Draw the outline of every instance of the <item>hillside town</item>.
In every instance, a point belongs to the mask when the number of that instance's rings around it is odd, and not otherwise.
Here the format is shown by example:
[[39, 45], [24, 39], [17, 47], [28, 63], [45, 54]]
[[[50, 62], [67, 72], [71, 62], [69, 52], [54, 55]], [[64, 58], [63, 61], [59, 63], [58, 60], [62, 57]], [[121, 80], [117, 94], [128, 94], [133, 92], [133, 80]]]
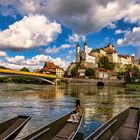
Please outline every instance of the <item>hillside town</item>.
[[[116, 49], [114, 45], [110, 43], [106, 46], [102, 48], [95, 48], [89, 47], [85, 41], [81, 47], [79, 43], [75, 46], [75, 62], [70, 63], [70, 64], [66, 70], [65, 70], [59, 66], [52, 62], [45, 62], [44, 67], [43, 65], [42, 69], [38, 69], [33, 72], [37, 73], [41, 73], [45, 74], [54, 75], [58, 78], [64, 78], [62, 77], [69, 78], [80, 78], [85, 79], [89, 78], [100, 79], [123, 79], [127, 77], [127, 79], [140, 79], [140, 59], [136, 58], [136, 56], [134, 55], [129, 55], [119, 54]], [[23, 68], [19, 71], [25, 71], [29, 72], [29, 68]]]
[[[86, 76], [85, 73], [87, 69], [94, 69], [95, 71], [95, 78], [103, 78], [116, 79], [118, 75], [118, 73], [122, 71], [122, 72], [125, 71], [126, 67], [129, 67], [129, 70], [135, 67], [139, 69], [139, 63], [136, 57], [133, 54], [132, 56], [128, 55], [118, 54], [115, 48], [111, 43], [104, 47], [103, 48], [93, 49], [92, 50], [88, 48], [86, 41], [83, 46], [83, 50], [82, 51], [80, 44], [79, 46], [79, 42], [76, 47], [76, 61], [71, 63], [67, 70], [66, 69], [66, 74], [68, 77], [72, 76], [71, 72], [74, 67], [78, 68], [77, 69], [77, 73], [76, 76], [79, 77], [84, 77]], [[107, 67], [100, 64], [102, 58], [103, 61], [102, 62], [106, 60], [104, 59], [109, 59], [107, 60], [110, 65], [107, 69]]]
[[[76, 50], [76, 58], [75, 62], [72, 62], [64, 72], [64, 69], [56, 65], [52, 62], [45, 62], [44, 66], [40, 71], [40, 72], [50, 74], [54, 74], [58, 77], [61, 78], [65, 76], [66, 77], [72, 77], [83, 78], [87, 78], [88, 76], [93, 78], [110, 79], [115, 79], [121, 76], [122, 74], [123, 73], [127, 71], [130, 77], [132, 77], [134, 72], [133, 68], [139, 71], [140, 66], [139, 63], [138, 59], [133, 55], [129, 56], [131, 55], [118, 54], [113, 44], [111, 44], [111, 43], [106, 46], [102, 48], [99, 48], [91, 49], [87, 44], [85, 40], [83, 47], [83, 50], [79, 43], [77, 43]], [[87, 72], [89, 70], [94, 71], [93, 74], [90, 75], [86, 74], [86, 70]], [[105, 64], [102, 63], [106, 62], [105, 63]]]

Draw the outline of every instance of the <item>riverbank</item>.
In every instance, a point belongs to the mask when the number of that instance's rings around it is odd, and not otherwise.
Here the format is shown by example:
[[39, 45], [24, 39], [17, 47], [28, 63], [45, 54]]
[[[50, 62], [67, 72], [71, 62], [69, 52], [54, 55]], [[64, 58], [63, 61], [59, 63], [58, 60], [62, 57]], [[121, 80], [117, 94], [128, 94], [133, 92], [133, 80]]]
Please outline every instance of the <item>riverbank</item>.
[[126, 89], [126, 90], [135, 91], [140, 91], [140, 83], [129, 83], [125, 85]]
[[109, 79], [84, 79], [72, 78], [68, 78], [67, 81], [68, 85], [91, 85], [98, 86], [96, 85], [109, 86], [124, 86], [125, 82], [124, 80], [120, 80], [116, 79], [115, 80]]

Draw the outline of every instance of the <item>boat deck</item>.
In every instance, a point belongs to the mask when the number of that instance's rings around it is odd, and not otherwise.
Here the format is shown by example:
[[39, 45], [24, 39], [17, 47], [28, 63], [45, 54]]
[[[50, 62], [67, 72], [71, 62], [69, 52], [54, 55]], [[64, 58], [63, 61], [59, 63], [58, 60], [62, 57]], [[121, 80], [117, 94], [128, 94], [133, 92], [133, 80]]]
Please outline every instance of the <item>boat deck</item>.
[[79, 124], [80, 123], [67, 122], [63, 128], [58, 132], [60, 133], [56, 133], [58, 134], [53, 138], [51, 139], [54, 140], [68, 140], [75, 132], [76, 131]]
[[1, 134], [0, 135], [0, 140], [4, 139], [6, 137], [10, 134], [16, 129], [18, 128], [20, 124], [21, 124], [26, 120], [22, 118], [19, 118], [9, 127]]
[[118, 130], [111, 138], [110, 140], [135, 140], [137, 135], [138, 125], [138, 110], [132, 109], [130, 109], [128, 116], [123, 124]]

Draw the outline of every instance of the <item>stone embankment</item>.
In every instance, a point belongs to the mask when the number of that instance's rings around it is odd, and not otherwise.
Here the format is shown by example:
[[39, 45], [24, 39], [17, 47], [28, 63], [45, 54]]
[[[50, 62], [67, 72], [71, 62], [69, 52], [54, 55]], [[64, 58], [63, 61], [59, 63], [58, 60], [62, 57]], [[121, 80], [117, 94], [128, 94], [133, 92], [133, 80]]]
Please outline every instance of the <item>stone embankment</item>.
[[116, 79], [115, 80], [111, 79], [85, 79], [71, 78], [66, 79], [69, 81], [67, 81], [69, 85], [91, 85], [98, 86], [96, 85], [107, 86], [122, 86], [126, 83], [125, 82], [124, 80], [120, 80]]

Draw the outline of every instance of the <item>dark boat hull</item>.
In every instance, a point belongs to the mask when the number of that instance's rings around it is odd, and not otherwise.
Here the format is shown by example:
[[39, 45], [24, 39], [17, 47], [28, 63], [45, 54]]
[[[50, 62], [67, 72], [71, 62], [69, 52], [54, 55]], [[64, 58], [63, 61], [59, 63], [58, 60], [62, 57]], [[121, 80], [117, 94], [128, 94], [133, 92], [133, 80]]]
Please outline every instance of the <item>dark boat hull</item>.
[[138, 138], [140, 118], [140, 109], [136, 107], [130, 107], [119, 114], [107, 122], [98, 129], [85, 139], [86, 140], [139, 140]]
[[31, 117], [27, 116], [17, 116], [1, 123], [0, 124], [0, 140], [11, 140], [15, 138], [21, 130]]
[[[22, 139], [23, 140], [49, 140], [53, 139], [55, 140], [56, 138], [55, 136], [61, 131], [63, 130], [61, 129], [67, 130], [67, 128], [63, 128], [67, 125], [65, 124], [69, 122], [66, 121], [69, 119], [72, 112], [70, 113], [69, 113], [60, 118], [55, 121], [50, 123], [51, 124], [46, 125], [34, 132], [28, 136]], [[71, 137], [68, 139], [72, 140], [75, 136], [81, 124], [82, 118], [80, 122], [79, 122], [77, 127], [74, 133], [72, 135], [71, 133]]]

